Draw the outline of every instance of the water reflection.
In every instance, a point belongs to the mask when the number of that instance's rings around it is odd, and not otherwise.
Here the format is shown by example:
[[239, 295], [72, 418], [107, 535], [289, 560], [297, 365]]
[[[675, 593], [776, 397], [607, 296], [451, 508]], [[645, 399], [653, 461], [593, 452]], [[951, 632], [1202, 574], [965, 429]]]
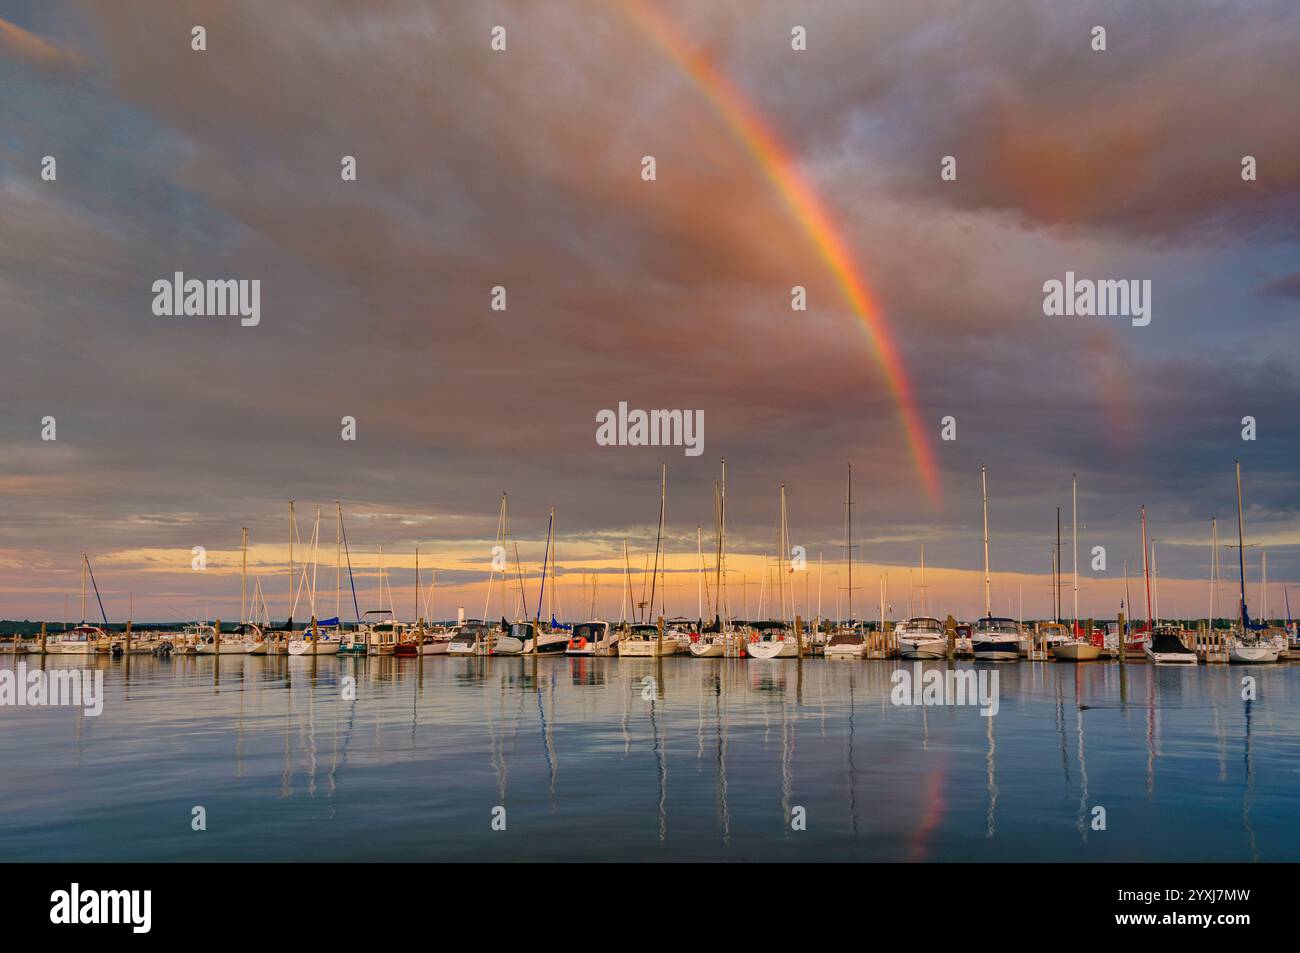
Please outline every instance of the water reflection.
[[[1025, 663], [1000, 667], [1001, 711], [989, 719], [974, 707], [895, 706], [889, 699], [896, 663], [717, 659], [174, 657], [129, 656], [122, 661], [8, 657], [0, 666], [37, 672], [78, 666], [104, 675], [106, 699], [101, 717], [68, 708], [1, 707], [0, 858], [409, 859], [826, 859], [1297, 860], [1300, 853], [1288, 792], [1297, 739], [1296, 672], [1288, 667], [1165, 669], [1145, 665]], [[189, 806], [212, 806], [206, 840], [191, 840]], [[509, 806], [507, 831], [491, 830], [490, 811]], [[1257, 698], [1242, 701], [1241, 677], [1257, 679]], [[1092, 828], [1096, 807], [1104, 806], [1110, 831]], [[806, 810], [807, 830], [790, 825], [796, 807]], [[923, 668], [967, 670], [965, 663], [934, 662]], [[377, 813], [411, 820], [377, 825]]]

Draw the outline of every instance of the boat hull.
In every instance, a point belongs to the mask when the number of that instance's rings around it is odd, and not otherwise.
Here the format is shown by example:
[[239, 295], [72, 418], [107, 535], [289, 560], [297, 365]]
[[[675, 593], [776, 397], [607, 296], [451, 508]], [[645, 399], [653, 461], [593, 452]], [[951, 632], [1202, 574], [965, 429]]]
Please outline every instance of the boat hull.
[[1101, 647], [1086, 643], [1062, 643], [1055, 646], [1052, 651], [1053, 658], [1064, 661], [1090, 661], [1097, 660], [1101, 654]]
[[753, 658], [761, 659], [792, 658], [798, 657], [798, 644], [792, 641], [778, 640], [776, 641], [762, 641], [749, 643], [746, 647], [748, 654]]
[[1006, 641], [974, 641], [973, 648], [974, 658], [978, 661], [1015, 661], [1020, 658], [1018, 639], [1010, 639]]
[[290, 641], [288, 648], [288, 654], [292, 656], [320, 656], [337, 655], [341, 646], [339, 642], [329, 641], [322, 641], [318, 644], [315, 652], [313, 652], [311, 642], [300, 640]]
[[898, 643], [901, 658], [909, 660], [938, 660], [947, 658], [947, 640], [936, 639], [932, 640], [906, 640], [900, 639]]
[[1268, 645], [1255, 646], [1235, 645], [1229, 649], [1229, 660], [1234, 663], [1255, 664], [1272, 663], [1277, 661], [1279, 657], [1279, 651], [1276, 646]]
[[724, 657], [725, 653], [724, 646], [722, 642], [707, 642], [701, 641], [692, 643], [689, 648], [690, 653], [693, 657], [700, 658]]

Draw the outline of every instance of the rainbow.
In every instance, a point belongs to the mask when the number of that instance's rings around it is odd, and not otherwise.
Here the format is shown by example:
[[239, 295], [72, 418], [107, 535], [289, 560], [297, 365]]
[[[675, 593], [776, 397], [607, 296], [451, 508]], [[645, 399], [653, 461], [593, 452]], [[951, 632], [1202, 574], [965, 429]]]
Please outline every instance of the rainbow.
[[917, 403], [900, 354], [882, 314], [853, 261], [847, 245], [820, 198], [800, 174], [789, 151], [784, 148], [778, 136], [736, 86], [700, 52], [691, 46], [688, 38], [649, 0], [622, 0], [629, 19], [654, 41], [693, 81], [734, 136], [740, 141], [808, 236], [867, 335], [899, 413], [910, 454], [933, 505], [941, 501], [940, 479], [934, 456], [920, 420]]

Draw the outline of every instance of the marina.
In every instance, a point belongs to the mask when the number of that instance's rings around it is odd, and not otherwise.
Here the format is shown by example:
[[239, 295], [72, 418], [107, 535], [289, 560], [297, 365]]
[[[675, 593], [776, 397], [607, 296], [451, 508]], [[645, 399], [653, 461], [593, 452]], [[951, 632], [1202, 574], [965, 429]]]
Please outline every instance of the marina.
[[[0, 756], [9, 767], [0, 815], [0, 851], [6, 860], [1058, 860], [1300, 860], [1300, 835], [1291, 819], [1300, 694], [1292, 666], [923, 662], [542, 656], [525, 657], [307, 657], [261, 656], [92, 658], [73, 663], [104, 674], [103, 713], [24, 706], [6, 710]], [[995, 718], [964, 704], [897, 704], [898, 673], [996, 671], [1000, 704]], [[69, 660], [5, 657], [0, 669], [69, 665]], [[380, 804], [400, 805], [407, 822], [391, 824], [375, 811]], [[189, 826], [194, 805], [207, 809], [206, 831]], [[1241, 675], [1257, 680], [1256, 698], [1243, 702]], [[806, 830], [790, 827], [794, 807], [806, 811]], [[506, 808], [506, 830], [491, 827], [495, 807]], [[1096, 807], [1105, 808], [1106, 830], [1094, 830]]]

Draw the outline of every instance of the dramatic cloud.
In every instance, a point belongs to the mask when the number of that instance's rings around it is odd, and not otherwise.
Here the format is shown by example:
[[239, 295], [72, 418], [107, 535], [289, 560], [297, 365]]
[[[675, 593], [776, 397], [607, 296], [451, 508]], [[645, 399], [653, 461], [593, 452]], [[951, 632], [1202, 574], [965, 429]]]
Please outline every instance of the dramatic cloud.
[[[1084, 538], [1111, 550], [1109, 580], [1131, 558], [1137, 506], [1145, 502], [1169, 547], [1163, 573], [1202, 579], [1209, 517], [1233, 512], [1232, 459], [1246, 464], [1251, 535], [1270, 542], [1270, 576], [1294, 576], [1297, 368], [1290, 342], [1300, 184], [1295, 4], [1079, 4], [817, 3], [653, 4], [746, 97], [826, 204], [897, 340], [942, 474], [944, 506], [928, 503], [869, 340], [812, 241], [708, 95], [653, 39], [634, 3], [214, 2], [0, 3], [0, 288], [3, 487], [3, 616], [60, 612], [82, 549], [104, 557], [106, 586], [163, 595], [178, 615], [231, 599], [230, 551], [249, 525], [262, 571], [277, 572], [287, 498], [321, 502], [331, 551], [333, 500], [343, 500], [360, 559], [372, 573], [380, 542], [405, 574], [416, 543], [452, 591], [479, 581], [503, 489], [532, 563], [554, 503], [566, 566], [621, 576], [624, 535], [640, 562], [658, 514], [658, 463], [667, 461], [674, 568], [695, 567], [695, 525], [709, 534], [718, 457], [727, 457], [732, 552], [749, 555], [753, 586], [775, 538], [777, 484], [786, 482], [796, 540], [838, 562], [845, 461], [855, 464], [860, 559], [900, 580], [925, 540], [937, 598], [961, 615], [977, 609], [978, 586], [959, 575], [979, 567], [979, 465], [990, 467], [996, 570], [1043, 574], [1072, 471], [1080, 474]], [[175, 274], [261, 280], [261, 323], [153, 316], [151, 284]], [[1043, 316], [1043, 282], [1066, 274], [1152, 281], [1153, 322]], [[618, 405], [705, 410], [705, 452], [596, 446], [595, 414]], [[196, 582], [187, 571], [192, 545], [208, 546], [224, 574]], [[789, 50], [794, 23], [808, 27], [808, 52]], [[791, 286], [808, 288], [809, 311], [790, 311]], [[507, 26], [507, 52], [489, 49], [492, 25]], [[1093, 24], [1107, 26], [1107, 52], [1089, 49]], [[656, 156], [658, 180], [641, 181], [641, 156]], [[938, 440], [943, 417], [957, 418], [957, 441]], [[939, 180], [944, 155], [957, 158], [957, 181]], [[694, 611], [695, 585], [682, 583], [679, 610]], [[1257, 157], [1258, 180], [1242, 181], [1242, 156]], [[340, 179], [342, 157], [357, 158], [357, 182]], [[190, 49], [194, 24], [207, 28], [207, 51]], [[57, 157], [58, 180], [41, 180], [43, 156]], [[342, 417], [357, 419], [358, 440], [340, 440]], [[507, 311], [488, 307], [496, 285], [508, 289]], [[40, 440], [44, 417], [57, 418], [58, 441]], [[1240, 440], [1244, 416], [1258, 420], [1258, 440]]]

